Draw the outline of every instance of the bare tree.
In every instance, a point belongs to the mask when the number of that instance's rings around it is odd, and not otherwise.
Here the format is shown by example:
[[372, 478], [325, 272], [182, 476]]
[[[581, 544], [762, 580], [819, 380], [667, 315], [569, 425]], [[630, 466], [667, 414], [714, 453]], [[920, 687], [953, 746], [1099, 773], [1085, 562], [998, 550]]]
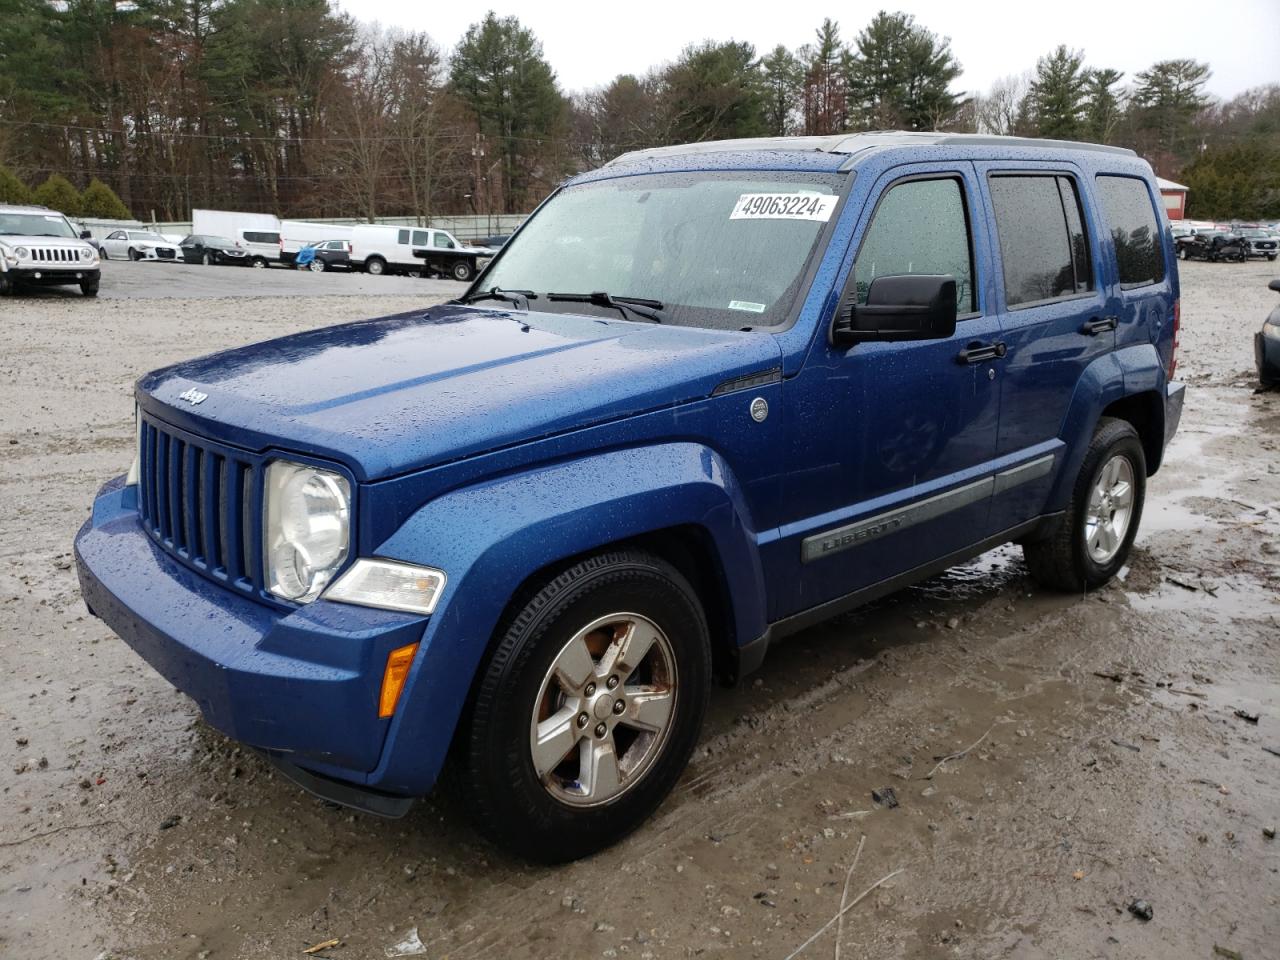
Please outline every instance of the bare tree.
[[975, 98], [976, 125], [979, 132], [997, 135], [1013, 135], [1017, 129], [1022, 104], [1030, 89], [1030, 76], [1028, 72], [1018, 75], [1009, 75], [995, 81], [987, 93]]

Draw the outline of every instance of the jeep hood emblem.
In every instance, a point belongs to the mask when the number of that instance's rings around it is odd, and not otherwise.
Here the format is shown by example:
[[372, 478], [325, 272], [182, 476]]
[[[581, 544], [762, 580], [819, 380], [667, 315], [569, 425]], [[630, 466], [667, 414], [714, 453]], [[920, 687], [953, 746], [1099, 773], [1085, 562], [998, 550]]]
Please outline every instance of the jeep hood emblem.
[[178, 399], [186, 401], [193, 405], [198, 405], [208, 398], [208, 394], [190, 387], [189, 389], [178, 395]]

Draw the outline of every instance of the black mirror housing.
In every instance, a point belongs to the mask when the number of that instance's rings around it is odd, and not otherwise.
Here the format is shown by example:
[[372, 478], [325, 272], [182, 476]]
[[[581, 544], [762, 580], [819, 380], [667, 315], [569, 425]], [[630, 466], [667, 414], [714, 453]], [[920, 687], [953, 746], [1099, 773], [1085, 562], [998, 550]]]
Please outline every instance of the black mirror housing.
[[872, 281], [865, 304], [856, 304], [856, 290], [847, 291], [832, 323], [831, 342], [839, 347], [866, 341], [899, 341], [945, 339], [953, 335], [956, 328], [956, 281], [951, 275], [893, 275], [879, 277]]
[[79, 235], [79, 238], [83, 240], [92, 240], [92, 235], [91, 231], [87, 230], [82, 230]]
[[1280, 292], [1280, 279], [1272, 279], [1268, 285], [1269, 289], [1276, 292]]

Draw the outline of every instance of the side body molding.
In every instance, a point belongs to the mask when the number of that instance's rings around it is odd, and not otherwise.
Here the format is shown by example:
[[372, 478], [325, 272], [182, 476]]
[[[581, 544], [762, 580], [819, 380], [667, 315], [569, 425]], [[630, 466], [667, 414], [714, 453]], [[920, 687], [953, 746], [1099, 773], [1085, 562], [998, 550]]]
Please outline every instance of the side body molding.
[[[432, 784], [422, 782], [423, 772], [437, 770], [465, 704], [470, 685], [510, 597], [524, 579], [546, 565], [617, 541], [676, 526], [696, 525], [709, 537], [721, 563], [733, 634], [739, 644], [758, 637], [767, 630], [767, 601], [756, 537], [735, 477], [722, 457], [697, 443], [671, 443], [609, 451], [502, 477], [444, 494], [421, 508], [374, 552], [378, 555], [445, 569], [449, 578], [437, 613], [429, 621], [422, 641], [432, 655], [417, 657], [377, 768], [368, 781], [388, 791], [425, 792]], [[433, 666], [428, 674], [422, 667], [428, 659]]]

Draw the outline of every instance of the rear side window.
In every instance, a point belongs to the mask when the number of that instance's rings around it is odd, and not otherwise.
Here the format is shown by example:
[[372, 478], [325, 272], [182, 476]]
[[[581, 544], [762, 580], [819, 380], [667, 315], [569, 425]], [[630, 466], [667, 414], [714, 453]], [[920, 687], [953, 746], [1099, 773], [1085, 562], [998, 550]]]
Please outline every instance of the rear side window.
[[857, 303], [865, 304], [872, 281], [878, 277], [896, 275], [952, 275], [957, 283], [957, 311], [962, 314], [975, 311], [972, 260], [969, 226], [961, 182], [953, 177], [928, 180], [910, 180], [892, 186], [883, 196], [863, 239], [854, 268]]
[[269, 244], [278, 244], [280, 240], [279, 233], [265, 232], [245, 231], [242, 235], [246, 242]]
[[1057, 175], [1019, 175], [995, 175], [989, 179], [989, 187], [996, 218], [1005, 284], [1006, 305], [1010, 307], [1040, 303], [1084, 294], [1094, 289], [1093, 272], [1087, 235], [1084, 227], [1077, 187], [1073, 178]]
[[1121, 288], [1126, 289], [1159, 282], [1165, 277], [1165, 267], [1159, 240], [1159, 230], [1150, 195], [1144, 181], [1130, 177], [1101, 175], [1096, 178], [1102, 214], [1110, 230], [1115, 247]]
[[398, 231], [398, 243], [406, 245], [410, 243], [410, 231], [406, 229], [402, 229]]
[[420, 246], [425, 247], [429, 243], [427, 231], [421, 230], [414, 230], [412, 234], [412, 241], [414, 246]]

